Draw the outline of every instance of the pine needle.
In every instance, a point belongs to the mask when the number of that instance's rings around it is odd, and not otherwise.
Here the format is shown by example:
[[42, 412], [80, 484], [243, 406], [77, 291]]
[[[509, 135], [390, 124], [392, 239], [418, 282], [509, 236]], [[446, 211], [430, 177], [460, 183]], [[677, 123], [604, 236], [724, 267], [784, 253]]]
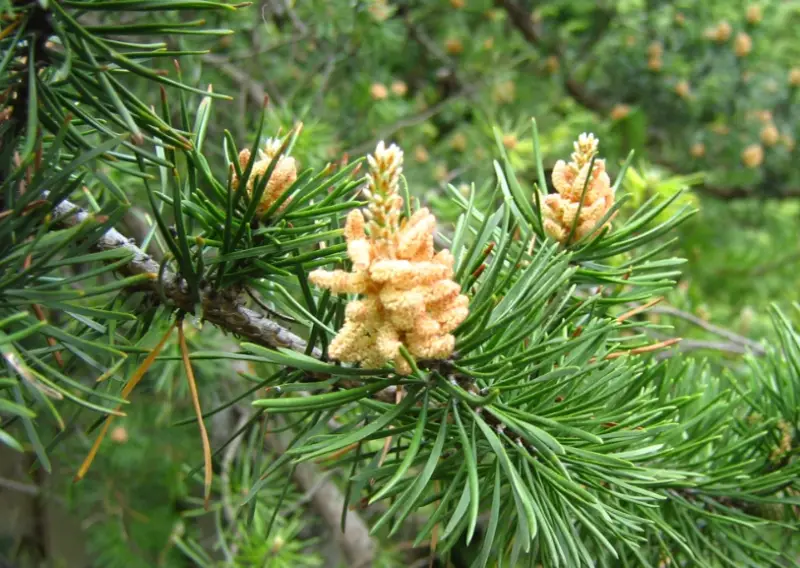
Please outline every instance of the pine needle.
[[[152, 365], [155, 360], [162, 350], [170, 336], [175, 324], [172, 324], [162, 337], [158, 344], [152, 349], [150, 353], [135, 371], [123, 389], [121, 395], [122, 399], [126, 399]], [[102, 442], [114, 417], [113, 415], [107, 417], [101, 430], [87, 456], [74, 477], [73, 482], [80, 481], [85, 476], [94, 460]]]
[[[438, 542], [440, 523], [437, 522], [434, 526], [432, 530], [430, 546], [430, 553], [428, 565], [428, 568], [433, 568], [434, 564], [436, 560], [436, 550]], [[436, 484], [436, 490], [439, 491], [439, 483], [437, 479]], [[441, 505], [441, 501], [437, 501], [437, 507]]]
[[[394, 437], [390, 436], [385, 439], [382, 451], [381, 456], [378, 463], [378, 467], [382, 466], [390, 450], [392, 443]], [[402, 401], [404, 392], [401, 387], [396, 391], [395, 398], [395, 404], [398, 404]], [[393, 425], [389, 425], [389, 430], [393, 429]], [[375, 481], [371, 480], [373, 482]]]
[[661, 302], [665, 298], [661, 297], [656, 297], [646, 303], [636, 307], [624, 313], [617, 317], [617, 322], [621, 323], [633, 316], [638, 314]]
[[625, 351], [612, 352], [604, 357], [605, 360], [610, 360], [615, 359], [624, 355], [634, 355], [646, 353], [669, 347], [683, 340], [680, 338], [672, 338], [657, 343], [635, 348]]
[[[32, 304], [31, 306], [38, 320], [43, 322], [47, 321], [43, 311], [39, 304]], [[54, 351], [53, 354], [56, 362], [61, 369], [65, 368], [62, 356], [60, 351]], [[56, 348], [57, 344], [56, 340], [51, 336], [47, 336], [46, 339], [49, 346]]]
[[203, 449], [205, 474], [204, 477], [204, 506], [207, 511], [209, 507], [210, 494], [213, 475], [211, 449], [207, 431], [204, 422], [195, 379], [189, 356], [188, 350], [183, 329], [183, 320], [181, 317], [177, 322], [180, 349], [188, 381], [193, 404], [200, 432]]

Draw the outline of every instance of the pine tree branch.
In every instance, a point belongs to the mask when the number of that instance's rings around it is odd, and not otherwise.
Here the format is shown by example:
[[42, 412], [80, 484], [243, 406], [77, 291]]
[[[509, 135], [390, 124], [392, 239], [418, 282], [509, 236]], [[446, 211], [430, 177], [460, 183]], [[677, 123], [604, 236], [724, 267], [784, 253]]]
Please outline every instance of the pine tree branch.
[[412, 127], [427, 121], [441, 112], [453, 102], [462, 98], [469, 99], [477, 93], [482, 85], [473, 82], [473, 84], [455, 92], [448, 94], [437, 102], [426, 108], [414, 114], [404, 116], [393, 123], [380, 130], [378, 134], [371, 139], [355, 146], [347, 150], [347, 155], [360, 155], [374, 147], [377, 140], [387, 140], [400, 130]]
[[680, 344], [676, 345], [674, 349], [660, 353], [656, 357], [657, 361], [674, 356], [678, 354], [696, 351], [708, 350], [729, 353], [737, 355], [744, 355], [749, 353], [753, 353], [753, 350], [740, 344], [733, 342], [687, 339], [689, 340], [683, 340]]
[[[241, 300], [234, 294], [206, 289], [200, 291], [200, 303], [203, 318], [221, 328], [265, 347], [276, 348], [281, 347], [304, 353], [308, 347], [306, 341], [272, 320], [265, 315], [242, 305]], [[101, 251], [123, 249], [131, 254], [131, 261], [119, 270], [127, 276], [146, 274], [152, 278], [152, 287], [155, 292], [160, 288], [164, 295], [179, 308], [189, 313], [195, 313], [196, 309], [184, 280], [177, 274], [168, 268], [164, 270], [160, 281], [158, 281], [160, 266], [152, 257], [144, 252], [130, 239], [112, 227], [97, 241], [95, 248]], [[53, 213], [63, 226], [74, 227], [88, 219], [91, 214], [65, 199], [55, 207]], [[317, 357], [321, 357], [321, 352], [315, 348], [310, 355]]]
[[39, 487], [36, 485], [29, 484], [22, 482], [0, 477], [0, 488], [6, 489], [30, 495], [39, 495], [41, 491]]
[[285, 101], [276, 88], [269, 80], [264, 77], [260, 77], [260, 82], [256, 80], [249, 74], [232, 63], [228, 58], [213, 54], [205, 54], [200, 58], [205, 62], [216, 68], [222, 73], [238, 84], [255, 105], [261, 106], [266, 95], [279, 106], [283, 106]]
[[721, 327], [710, 323], [694, 315], [670, 306], [657, 306], [650, 309], [650, 313], [667, 315], [682, 319], [711, 333], [728, 340], [728, 343], [701, 341], [687, 341], [680, 345], [679, 350], [684, 351], [694, 349], [719, 349], [739, 353], [751, 352], [760, 356], [766, 354], [766, 350], [760, 343]]

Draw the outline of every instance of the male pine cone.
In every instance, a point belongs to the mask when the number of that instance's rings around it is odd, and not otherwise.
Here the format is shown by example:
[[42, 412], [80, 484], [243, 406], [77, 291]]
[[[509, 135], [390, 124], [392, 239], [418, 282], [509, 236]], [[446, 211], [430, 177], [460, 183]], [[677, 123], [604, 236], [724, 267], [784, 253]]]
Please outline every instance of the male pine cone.
[[610, 218], [600, 227], [598, 223], [614, 204], [614, 194], [609, 177], [605, 169], [605, 161], [600, 159], [592, 161], [598, 150], [598, 141], [593, 134], [583, 133], [574, 144], [574, 149], [569, 164], [560, 159], [555, 165], [552, 175], [552, 181], [557, 193], [547, 195], [543, 201], [544, 230], [552, 238], [564, 244], [570, 244], [596, 232], [601, 229], [610, 225]]
[[329, 354], [333, 359], [370, 368], [379, 368], [391, 361], [399, 374], [409, 374], [412, 368], [400, 352], [404, 345], [412, 357], [423, 359], [445, 359], [453, 353], [455, 339], [451, 332], [468, 316], [468, 298], [461, 293], [460, 285], [452, 280], [454, 259], [447, 249], [434, 253], [433, 236], [436, 229], [436, 218], [424, 207], [407, 218], [400, 219], [404, 200], [398, 195], [399, 179], [402, 168], [402, 152], [395, 144], [387, 148], [380, 142], [373, 156], [368, 157], [371, 172], [367, 175], [369, 204], [367, 212], [368, 223], [360, 209], [349, 212], [344, 230], [348, 255], [352, 263], [352, 272], [315, 270], [308, 277], [312, 283], [336, 293], [359, 294], [361, 298], [350, 301], [347, 306], [345, 323], [330, 345]]
[[[295, 159], [289, 156], [280, 155], [256, 207], [256, 213], [259, 217], [265, 214], [270, 208], [297, 179], [297, 165]], [[271, 163], [280, 150], [281, 146], [280, 140], [271, 137], [266, 143], [264, 149], [258, 149], [258, 158], [254, 161], [252, 169], [246, 184], [247, 194], [252, 198], [257, 184], [265, 175]], [[238, 155], [238, 159], [241, 170], [245, 170], [251, 158], [251, 153], [249, 149], [242, 149]], [[234, 174], [232, 184], [234, 190], [238, 188], [239, 182], [238, 177]]]

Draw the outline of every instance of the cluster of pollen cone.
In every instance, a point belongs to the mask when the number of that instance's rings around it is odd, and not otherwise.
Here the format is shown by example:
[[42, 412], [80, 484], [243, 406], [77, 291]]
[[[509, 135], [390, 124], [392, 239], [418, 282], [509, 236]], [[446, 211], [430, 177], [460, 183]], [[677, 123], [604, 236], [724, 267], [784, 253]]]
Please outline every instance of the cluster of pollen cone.
[[314, 270], [309, 277], [311, 283], [335, 293], [357, 294], [358, 298], [347, 303], [345, 323], [329, 347], [329, 355], [334, 359], [348, 363], [359, 363], [366, 368], [380, 368], [391, 361], [399, 374], [411, 373], [410, 365], [400, 352], [403, 345], [410, 355], [418, 359], [445, 359], [453, 353], [455, 340], [451, 332], [468, 316], [468, 298], [461, 293], [460, 285], [452, 280], [454, 258], [448, 250], [434, 251], [434, 236], [437, 219], [424, 207], [405, 218], [403, 214], [403, 200], [398, 193], [403, 157], [402, 151], [395, 145], [387, 147], [381, 141], [373, 155], [368, 156], [369, 171], [365, 193], [370, 203], [365, 211], [353, 210], [348, 215], [344, 232], [348, 256], [352, 263], [352, 271], [336, 271]]
[[610, 225], [610, 219], [601, 226], [597, 224], [614, 204], [614, 194], [605, 166], [605, 161], [600, 159], [592, 160], [598, 150], [598, 140], [591, 134], [583, 133], [574, 144], [574, 149], [569, 164], [560, 159], [555, 165], [552, 175], [552, 181], [557, 193], [548, 195], [544, 198], [543, 207], [544, 231], [552, 238], [564, 244], [575, 242]]
[[[261, 216], [268, 211], [275, 202], [297, 180], [297, 165], [295, 159], [284, 155], [280, 155], [257, 205], [256, 210], [257, 215]], [[264, 177], [271, 163], [281, 149], [281, 141], [276, 138], [269, 138], [263, 149], [258, 149], [258, 155], [255, 161], [246, 185], [248, 196], [252, 197], [257, 183]], [[245, 170], [251, 158], [251, 153], [249, 149], [242, 149], [238, 155], [238, 159], [241, 170]], [[239, 180], [234, 173], [232, 184], [234, 190], [238, 188]]]

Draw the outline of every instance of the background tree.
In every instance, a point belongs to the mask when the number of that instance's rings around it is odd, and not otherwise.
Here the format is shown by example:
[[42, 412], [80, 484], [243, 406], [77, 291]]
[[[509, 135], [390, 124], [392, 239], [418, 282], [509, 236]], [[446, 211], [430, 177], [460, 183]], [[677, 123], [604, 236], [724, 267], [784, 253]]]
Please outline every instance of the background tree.
[[[59, 561], [48, 511], [60, 500], [81, 524], [86, 559], [66, 563], [105, 566], [504, 565], [783, 566], [796, 564], [800, 352], [792, 263], [798, 259], [795, 153], [797, 9], [793, 4], [574, 2], [263, 2], [256, 6], [200, 0], [41, 1], [3, 5], [0, 66], [0, 347], [6, 372], [0, 378], [0, 440], [10, 471], [1, 488], [33, 495], [33, 529], [2, 544], [0, 553], [19, 567]], [[11, 524], [29, 520], [9, 505]]]

